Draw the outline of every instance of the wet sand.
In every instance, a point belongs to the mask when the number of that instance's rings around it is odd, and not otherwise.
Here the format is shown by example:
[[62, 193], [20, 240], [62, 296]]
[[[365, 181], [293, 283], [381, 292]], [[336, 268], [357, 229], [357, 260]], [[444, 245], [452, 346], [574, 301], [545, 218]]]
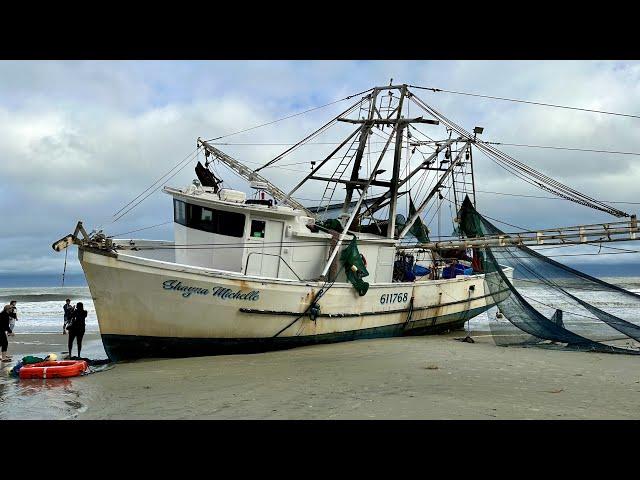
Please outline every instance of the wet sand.
[[[56, 353], [61, 361], [61, 354], [68, 352], [68, 335], [49, 333], [25, 334], [18, 333], [14, 336], [8, 337], [9, 343], [8, 354], [12, 357], [14, 361], [20, 360], [23, 356], [44, 353]], [[100, 354], [100, 358], [107, 358], [101, 347], [97, 353], [96, 351], [95, 342], [100, 340], [99, 334], [87, 332], [83, 338], [83, 346], [82, 355], [85, 356], [85, 350], [89, 351], [93, 354]], [[77, 354], [76, 348], [78, 348], [74, 342], [74, 355]]]
[[[17, 333], [9, 338], [8, 352], [14, 360], [8, 364], [3, 362], [0, 367], [0, 420], [11, 419], [53, 419], [76, 418], [78, 414], [87, 408], [91, 398], [91, 389], [84, 388], [83, 380], [89, 377], [78, 377], [70, 379], [19, 380], [9, 376], [9, 372], [14, 365], [26, 355], [43, 357], [50, 353], [56, 353], [61, 360], [67, 353], [68, 336], [61, 334], [42, 333], [27, 334]], [[107, 358], [98, 333], [87, 332], [83, 339], [82, 356], [94, 359]], [[76, 345], [73, 354], [77, 354]]]
[[[35, 416], [29, 416], [19, 402], [8, 402], [6, 393], [2, 402], [11, 408], [1, 418], [159, 419], [640, 419], [640, 357], [634, 356], [563, 351], [538, 348], [496, 347], [490, 337], [475, 336], [475, 344], [455, 341], [464, 331], [446, 335], [370, 340], [315, 346], [261, 354], [172, 359], [158, 359], [119, 363], [109, 370], [68, 380], [58, 388], [51, 381], [35, 381], [30, 387], [32, 396], [48, 399]], [[11, 379], [13, 396], [24, 400], [24, 385]]]

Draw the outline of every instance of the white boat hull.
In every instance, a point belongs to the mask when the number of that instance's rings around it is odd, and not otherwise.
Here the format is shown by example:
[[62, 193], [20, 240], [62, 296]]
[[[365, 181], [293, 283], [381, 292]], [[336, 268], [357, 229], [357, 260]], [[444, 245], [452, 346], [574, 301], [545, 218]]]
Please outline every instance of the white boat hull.
[[[115, 255], [81, 247], [79, 256], [93, 299], [106, 352], [112, 360], [152, 357], [174, 357], [257, 352], [321, 343], [406, 335], [420, 335], [462, 327], [466, 321], [507, 297], [494, 298], [485, 291], [483, 275], [464, 276], [453, 279], [371, 284], [367, 294], [361, 297], [349, 283], [336, 283], [329, 287], [322, 282], [308, 282], [246, 276], [236, 273], [212, 270], [121, 254]], [[309, 305], [323, 287], [325, 292], [317, 302], [321, 309], [315, 319], [310, 318]]]

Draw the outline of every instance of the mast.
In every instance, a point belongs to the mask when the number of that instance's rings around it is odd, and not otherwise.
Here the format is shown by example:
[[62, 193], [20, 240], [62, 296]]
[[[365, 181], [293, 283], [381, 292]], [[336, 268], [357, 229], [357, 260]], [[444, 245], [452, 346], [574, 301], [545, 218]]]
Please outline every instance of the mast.
[[[357, 181], [359, 177], [359, 172], [363, 155], [369, 136], [374, 125], [373, 121], [375, 112], [375, 105], [379, 89], [375, 88], [371, 95], [369, 112], [367, 122], [362, 124], [360, 132], [359, 142], [350, 179], [351, 182]], [[349, 209], [352, 199], [354, 187], [356, 188], [355, 184], [351, 183], [346, 185], [346, 194], [342, 212], [346, 213]], [[364, 190], [360, 195], [364, 195]]]
[[391, 183], [390, 188], [390, 195], [389, 212], [387, 232], [387, 238], [394, 238], [395, 230], [395, 224], [397, 209], [397, 200], [400, 165], [402, 150], [403, 131], [407, 123], [401, 121], [402, 117], [402, 110], [404, 99], [407, 93], [407, 84], [402, 84], [399, 102], [397, 109], [398, 111], [396, 118], [397, 125], [396, 132], [396, 139]]
[[[357, 215], [366, 195], [362, 194], [358, 200], [349, 218], [345, 224], [342, 232], [322, 272], [321, 277], [326, 277], [327, 274], [331, 266], [354, 219]], [[393, 132], [389, 137], [374, 167], [370, 173], [370, 176], [368, 180], [363, 186], [363, 192], [367, 190], [372, 183], [376, 175], [376, 172], [385, 154], [393, 136]], [[398, 126], [397, 123], [394, 127], [394, 133]]]

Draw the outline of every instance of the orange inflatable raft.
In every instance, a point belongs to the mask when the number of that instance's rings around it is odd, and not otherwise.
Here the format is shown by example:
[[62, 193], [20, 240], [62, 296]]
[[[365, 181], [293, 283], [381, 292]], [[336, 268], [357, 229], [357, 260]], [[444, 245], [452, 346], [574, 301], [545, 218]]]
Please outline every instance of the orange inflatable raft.
[[20, 368], [19, 373], [19, 378], [24, 379], [38, 379], [57, 378], [78, 376], [88, 368], [87, 362], [82, 360], [70, 360], [68, 361], [47, 361], [26, 365]]

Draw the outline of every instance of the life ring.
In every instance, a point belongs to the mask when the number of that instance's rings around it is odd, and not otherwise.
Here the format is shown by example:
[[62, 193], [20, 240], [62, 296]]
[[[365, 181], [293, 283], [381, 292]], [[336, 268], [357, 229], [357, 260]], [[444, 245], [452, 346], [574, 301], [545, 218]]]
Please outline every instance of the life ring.
[[78, 376], [88, 368], [87, 362], [83, 360], [74, 360], [70, 361], [48, 361], [25, 365], [19, 369], [19, 378], [24, 379], [38, 379], [57, 378]]

